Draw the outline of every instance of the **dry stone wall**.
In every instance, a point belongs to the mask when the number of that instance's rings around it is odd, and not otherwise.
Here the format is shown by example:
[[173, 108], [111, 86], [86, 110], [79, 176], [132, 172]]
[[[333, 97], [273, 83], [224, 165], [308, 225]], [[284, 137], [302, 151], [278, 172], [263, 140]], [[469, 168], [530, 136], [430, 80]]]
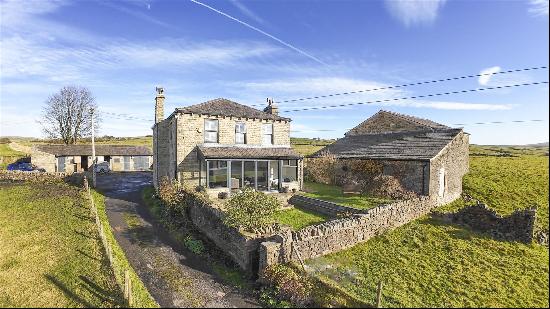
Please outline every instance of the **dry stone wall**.
[[487, 207], [485, 204], [479, 203], [479, 204], [463, 208], [455, 213], [437, 213], [433, 216], [450, 223], [466, 226], [476, 231], [488, 234], [497, 239], [512, 241], [518, 241], [526, 243], [531, 243], [534, 237], [534, 232], [536, 216], [536, 208], [522, 210], [518, 210], [508, 216], [500, 216], [493, 210]]
[[295, 232], [280, 233], [270, 238], [260, 246], [260, 258], [259, 267], [260, 271], [267, 266], [276, 263], [282, 263], [314, 258], [346, 249], [392, 229], [400, 226], [429, 213], [433, 209], [438, 206], [436, 200], [430, 197], [423, 196], [417, 198], [379, 206], [369, 210], [362, 214], [355, 214], [349, 217], [330, 221], [321, 224], [310, 226]]
[[244, 270], [251, 275], [258, 273], [259, 247], [262, 242], [285, 229], [284, 227], [276, 227], [273, 229], [267, 230], [262, 234], [245, 234], [234, 228], [227, 226], [223, 221], [223, 213], [218, 209], [212, 207], [207, 203], [197, 200], [188, 204], [188, 215], [195, 227], [210, 240]]

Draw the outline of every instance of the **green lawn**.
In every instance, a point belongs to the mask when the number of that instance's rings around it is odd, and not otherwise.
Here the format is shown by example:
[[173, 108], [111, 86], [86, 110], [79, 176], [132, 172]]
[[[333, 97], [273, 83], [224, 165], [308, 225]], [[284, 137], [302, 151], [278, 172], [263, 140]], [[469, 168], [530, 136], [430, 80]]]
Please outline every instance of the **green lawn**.
[[344, 195], [341, 188], [337, 186], [328, 185], [310, 182], [304, 182], [305, 191], [304, 195], [309, 197], [316, 198], [340, 204], [360, 209], [368, 209], [373, 208], [381, 204], [390, 203], [392, 202], [392, 200], [367, 196], [368, 195]]
[[79, 190], [64, 184], [34, 184], [0, 184], [0, 307], [104, 307], [123, 306], [123, 301], [119, 288], [116, 284], [98, 236], [96, 225], [91, 216], [89, 205]]
[[[455, 307], [549, 307], [549, 257], [548, 248], [537, 244], [528, 245], [494, 240], [487, 236], [475, 233], [465, 228], [444, 224], [427, 216], [344, 251], [306, 262], [319, 274], [332, 280], [348, 291], [367, 301], [374, 302], [376, 285], [380, 280], [384, 282], [384, 306], [406, 307], [411, 306], [427, 307], [432, 306]], [[534, 203], [539, 204], [537, 228], [548, 229], [548, 156], [543, 156], [548, 149], [514, 149], [502, 147], [486, 147], [472, 146], [471, 153], [477, 153], [481, 150], [493, 155], [504, 150], [520, 157], [472, 156], [470, 173], [464, 178], [464, 191], [486, 202], [501, 214], [507, 214], [517, 208], [524, 208]], [[437, 210], [445, 211], [454, 210], [464, 206], [463, 202], [458, 201]]]
[[281, 210], [276, 213], [273, 217], [275, 221], [281, 224], [291, 226], [293, 230], [299, 230], [305, 227], [327, 221], [329, 217], [321, 214], [308, 211], [296, 208], [290, 208], [292, 209]]

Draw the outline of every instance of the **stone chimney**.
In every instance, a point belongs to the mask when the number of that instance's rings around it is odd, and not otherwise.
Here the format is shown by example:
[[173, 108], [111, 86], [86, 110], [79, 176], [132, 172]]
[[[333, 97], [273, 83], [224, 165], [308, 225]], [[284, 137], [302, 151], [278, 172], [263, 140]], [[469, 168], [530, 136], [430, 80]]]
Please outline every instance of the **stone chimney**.
[[267, 101], [268, 105], [263, 111], [270, 114], [274, 115], [278, 115], [278, 107], [275, 102], [274, 102], [272, 98], [267, 98]]
[[164, 118], [164, 98], [165, 100], [164, 93], [164, 88], [160, 87], [156, 87], [156, 91], [157, 93], [155, 99], [155, 124], [160, 122], [165, 119]]

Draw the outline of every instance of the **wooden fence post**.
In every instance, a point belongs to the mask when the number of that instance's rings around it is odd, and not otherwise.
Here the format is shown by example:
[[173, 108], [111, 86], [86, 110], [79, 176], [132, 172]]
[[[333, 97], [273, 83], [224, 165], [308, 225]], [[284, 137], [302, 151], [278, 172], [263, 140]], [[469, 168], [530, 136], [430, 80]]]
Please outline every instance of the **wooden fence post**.
[[124, 289], [124, 296], [127, 301], [129, 306], [131, 306], [133, 302], [132, 291], [132, 286], [130, 277], [130, 273], [128, 269], [125, 270]]
[[383, 286], [382, 281], [379, 281], [377, 289], [376, 307], [377, 308], [381, 308], [382, 292], [382, 288]]

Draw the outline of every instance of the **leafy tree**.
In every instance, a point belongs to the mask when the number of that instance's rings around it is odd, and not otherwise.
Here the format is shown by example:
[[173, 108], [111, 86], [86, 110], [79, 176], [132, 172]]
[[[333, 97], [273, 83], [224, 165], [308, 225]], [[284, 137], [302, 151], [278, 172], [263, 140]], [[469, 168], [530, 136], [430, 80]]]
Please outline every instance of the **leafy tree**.
[[43, 131], [48, 138], [56, 139], [60, 139], [66, 144], [76, 144], [79, 139], [91, 135], [91, 129], [92, 125], [91, 120], [90, 109], [94, 109], [94, 129], [97, 130], [100, 122], [100, 116], [97, 111], [97, 105], [92, 94], [87, 88], [74, 86], [65, 86], [59, 92], [52, 95], [47, 99], [45, 107], [43, 108], [42, 119], [38, 122], [42, 125]]

